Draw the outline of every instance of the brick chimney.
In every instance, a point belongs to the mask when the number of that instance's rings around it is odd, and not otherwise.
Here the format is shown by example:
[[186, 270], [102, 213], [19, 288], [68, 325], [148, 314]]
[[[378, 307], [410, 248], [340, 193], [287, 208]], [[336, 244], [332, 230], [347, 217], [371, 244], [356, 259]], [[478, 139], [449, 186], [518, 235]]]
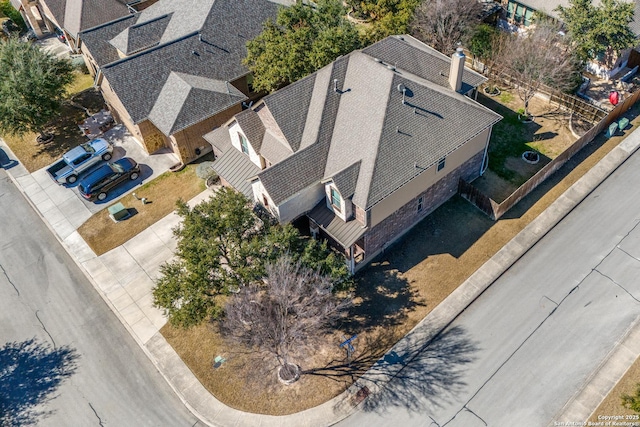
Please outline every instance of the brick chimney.
[[461, 90], [462, 84], [462, 78], [465, 62], [465, 57], [464, 52], [462, 47], [457, 47], [456, 52], [452, 55], [449, 75], [449, 83], [452, 89], [457, 92]]

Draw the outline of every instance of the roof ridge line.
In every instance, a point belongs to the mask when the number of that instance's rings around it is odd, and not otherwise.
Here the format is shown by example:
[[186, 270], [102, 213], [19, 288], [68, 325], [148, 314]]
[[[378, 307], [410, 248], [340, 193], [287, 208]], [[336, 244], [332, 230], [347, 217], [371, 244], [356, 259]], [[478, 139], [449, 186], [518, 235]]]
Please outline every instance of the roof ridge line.
[[80, 35], [91, 32], [125, 20], [130, 19], [140, 14], [140, 12], [136, 12], [129, 15], [127, 15], [102, 24], [97, 25], [79, 32], [78, 35]]
[[103, 65], [102, 68], [103, 69], [109, 68], [127, 61], [138, 57], [156, 50], [167, 46], [184, 40], [195, 36], [199, 34], [199, 31], [194, 31], [181, 37], [155, 46], [133, 54], [124, 58], [119, 59], [110, 63]]
[[165, 18], [175, 13], [175, 11], [172, 11], [172, 12], [161, 15], [143, 22], [138, 22], [134, 24], [127, 28], [129, 30], [136, 28], [138, 28], [147, 24], [149, 24]]

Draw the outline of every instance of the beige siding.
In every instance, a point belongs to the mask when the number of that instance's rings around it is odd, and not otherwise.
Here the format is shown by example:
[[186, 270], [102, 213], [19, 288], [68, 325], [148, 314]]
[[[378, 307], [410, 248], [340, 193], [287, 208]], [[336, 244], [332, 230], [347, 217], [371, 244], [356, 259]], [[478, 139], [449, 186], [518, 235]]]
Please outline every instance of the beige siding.
[[[176, 152], [182, 162], [189, 163], [195, 160], [205, 154], [211, 151], [211, 145], [202, 136], [215, 128], [220, 126], [242, 110], [241, 104], [238, 104], [218, 114], [189, 127], [172, 135], [176, 142], [179, 152]], [[197, 148], [200, 152], [200, 154], [195, 153]]]
[[401, 206], [403, 206], [430, 187], [448, 173], [457, 168], [478, 153], [484, 150], [489, 136], [489, 128], [477, 136], [449, 155], [446, 159], [446, 164], [443, 170], [437, 172], [437, 164], [426, 170], [371, 208], [371, 221], [369, 225], [371, 228], [375, 226], [395, 212]]
[[283, 223], [291, 221], [314, 208], [325, 196], [324, 185], [320, 183], [317, 183], [306, 188], [294, 196], [282, 203], [278, 207], [280, 223]]

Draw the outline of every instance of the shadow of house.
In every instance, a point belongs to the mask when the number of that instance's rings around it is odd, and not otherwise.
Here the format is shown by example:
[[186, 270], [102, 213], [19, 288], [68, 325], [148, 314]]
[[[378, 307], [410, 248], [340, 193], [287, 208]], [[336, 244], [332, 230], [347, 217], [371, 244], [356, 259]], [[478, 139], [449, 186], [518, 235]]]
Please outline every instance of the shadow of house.
[[211, 147], [201, 136], [219, 126], [241, 111], [243, 103], [257, 98], [259, 94], [253, 91], [249, 71], [242, 61], [246, 55], [246, 42], [261, 32], [263, 22], [276, 17], [279, 3], [268, 0], [203, 0], [195, 2], [187, 0], [161, 0], [143, 10], [82, 32], [80, 47], [89, 70], [103, 94], [108, 106], [116, 121], [124, 124], [149, 154], [165, 147], [169, 148], [186, 164], [211, 151]]
[[76, 362], [78, 356], [75, 350], [67, 346], [52, 348], [47, 344], [32, 339], [21, 342], [9, 342], [0, 348], [0, 403], [0, 424], [5, 426], [36, 424], [39, 417], [47, 415], [44, 411], [35, 408], [53, 398], [53, 394], [64, 380], [72, 376], [77, 367]]

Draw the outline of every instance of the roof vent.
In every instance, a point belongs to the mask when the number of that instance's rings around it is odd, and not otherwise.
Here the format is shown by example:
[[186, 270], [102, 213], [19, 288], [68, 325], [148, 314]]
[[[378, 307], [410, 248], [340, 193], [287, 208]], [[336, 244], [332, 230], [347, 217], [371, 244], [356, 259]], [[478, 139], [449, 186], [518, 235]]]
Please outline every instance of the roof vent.
[[199, 57], [200, 55], [197, 51], [193, 50], [192, 49], [192, 54]]
[[375, 57], [377, 58], [374, 58], [374, 61], [380, 63], [384, 62], [379, 58]]
[[386, 66], [388, 67], [387, 68], [392, 71], [396, 71], [396, 67], [390, 64]]

